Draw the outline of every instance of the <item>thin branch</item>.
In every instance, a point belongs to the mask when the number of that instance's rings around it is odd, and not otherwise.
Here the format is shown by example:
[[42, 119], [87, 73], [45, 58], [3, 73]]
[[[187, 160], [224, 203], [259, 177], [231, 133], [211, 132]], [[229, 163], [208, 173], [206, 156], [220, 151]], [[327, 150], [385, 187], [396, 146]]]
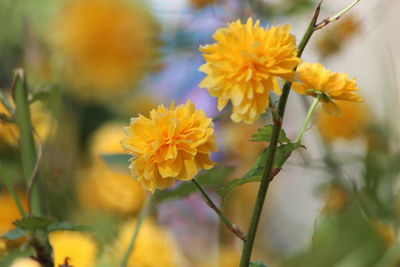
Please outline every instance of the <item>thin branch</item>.
[[362, 0], [355, 0], [355, 1], [345, 8], [336, 14], [330, 17], [326, 18], [319, 23], [315, 26], [315, 30], [319, 30], [326, 26], [330, 23], [340, 19], [340, 18], [358, 3]]
[[[282, 127], [282, 123], [290, 90], [292, 83], [288, 81], [283, 85], [282, 94], [279, 99], [278, 108], [278, 115], [282, 120], [278, 121], [274, 121], [273, 131], [268, 151], [266, 163], [264, 170], [262, 179], [259, 188], [250, 223], [246, 241], [243, 247], [241, 259], [240, 263], [240, 267], [248, 267], [249, 265], [253, 247], [259, 222], [261, 214], [270, 183], [272, 181], [273, 173], [273, 166], [280, 133]], [[298, 47], [298, 56], [300, 58], [306, 46], [315, 30], [315, 26], [318, 18], [322, 1], [320, 1], [316, 8], [312, 19]]]
[[197, 181], [198, 180], [194, 179], [192, 181], [199, 190], [200, 191], [205, 202], [210, 208], [214, 210], [228, 229], [230, 231], [243, 241], [247, 241], [245, 236], [238, 226], [230, 221], [223, 212], [216, 205]]

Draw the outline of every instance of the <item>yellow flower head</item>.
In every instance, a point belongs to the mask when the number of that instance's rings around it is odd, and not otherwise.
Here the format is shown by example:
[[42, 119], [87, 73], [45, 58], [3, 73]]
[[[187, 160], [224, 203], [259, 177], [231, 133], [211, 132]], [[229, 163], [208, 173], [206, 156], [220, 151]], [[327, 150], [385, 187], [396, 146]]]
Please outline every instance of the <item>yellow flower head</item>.
[[341, 112], [340, 107], [333, 101], [342, 100], [354, 102], [363, 102], [362, 98], [354, 92], [359, 90], [354, 79], [349, 79], [347, 74], [343, 73], [335, 73], [331, 72], [318, 63], [301, 63], [297, 70], [300, 75], [300, 82], [293, 82], [293, 89], [300, 94], [305, 94], [316, 97], [320, 97], [324, 111], [332, 115], [340, 116]]
[[169, 110], [162, 105], [150, 112], [150, 118], [141, 116], [131, 119], [131, 123], [126, 129], [127, 139], [122, 140], [122, 146], [127, 150], [131, 152], [134, 157], [131, 162], [130, 168], [132, 176], [137, 178], [138, 182], [148, 190], [153, 191], [157, 188], [162, 189], [170, 187], [174, 184], [174, 179], [181, 180], [190, 180], [198, 173], [200, 169], [209, 169], [214, 166], [214, 162], [210, 160], [211, 151], [216, 151], [215, 137], [212, 120], [206, 116], [203, 110], [196, 110], [195, 105], [188, 100], [185, 105], [180, 105], [175, 107], [173, 102]]
[[103, 211], [118, 215], [134, 215], [139, 212], [143, 205], [145, 197], [144, 191], [137, 181], [128, 175], [122, 174], [112, 170], [108, 169], [104, 162], [99, 159], [95, 161], [94, 165], [80, 173], [81, 182], [78, 187], [78, 198], [83, 206], [89, 208]]
[[[0, 192], [0, 205], [1, 209], [0, 216], [0, 256], [5, 253], [6, 253], [8, 249], [12, 248], [19, 245], [24, 242], [25, 238], [20, 238], [16, 240], [8, 240], [1, 237], [3, 235], [15, 228], [13, 224], [14, 221], [19, 219], [22, 217], [12, 196], [7, 192]], [[23, 208], [26, 212], [28, 209], [28, 205], [25, 194], [18, 192], [17, 194]]]
[[118, 122], [109, 122], [100, 126], [93, 134], [90, 140], [90, 148], [91, 156], [95, 158], [106, 154], [121, 154], [125, 153], [124, 149], [120, 146], [120, 140], [125, 136], [123, 130], [123, 124]]
[[367, 107], [363, 103], [359, 103], [344, 101], [337, 101], [336, 103], [340, 109], [342, 114], [342, 117], [333, 116], [325, 112], [318, 111], [316, 118], [316, 123], [320, 132], [322, 136], [326, 141], [331, 142], [340, 139], [345, 139], [350, 140], [359, 137], [367, 128], [369, 121], [370, 116]]
[[[0, 195], [0, 205], [1, 209], [0, 216], [0, 236], [4, 235], [6, 233], [16, 227], [13, 224], [14, 221], [21, 218], [21, 215], [11, 195], [7, 192], [1, 192]], [[18, 193], [18, 197], [25, 211], [28, 207], [26, 200], [26, 196], [23, 193]]]
[[55, 54], [60, 62], [63, 72], [70, 83], [73, 94], [86, 100], [98, 99], [102, 100], [126, 91], [147, 70], [151, 67], [152, 60], [156, 55], [156, 39], [157, 29], [153, 21], [144, 7], [126, 0], [73, 0], [67, 2], [60, 12], [54, 24], [54, 30], [51, 37]]
[[206, 88], [212, 96], [218, 97], [218, 110], [223, 109], [230, 100], [234, 109], [231, 118], [234, 122], [244, 121], [249, 124], [257, 120], [269, 105], [269, 92], [281, 93], [277, 77], [292, 80], [295, 74], [293, 69], [301, 60], [296, 56], [297, 52], [294, 36], [290, 34], [290, 25], [274, 26], [269, 29], [259, 26], [259, 20], [254, 23], [250, 17], [246, 24], [242, 24], [239, 20], [228, 24], [227, 28], [218, 29], [213, 36], [216, 43], [199, 47], [206, 62], [199, 69], [207, 75], [200, 84], [200, 88]]
[[92, 267], [96, 266], [96, 260], [97, 248], [96, 244], [90, 235], [84, 233], [72, 231], [56, 231], [49, 234], [49, 242], [53, 249], [54, 267], [65, 266], [65, 265], [79, 267]]
[[[136, 238], [134, 249], [129, 257], [127, 265], [129, 267], [137, 267], [141, 266], [152, 267], [156, 267], [160, 266], [167, 267], [177, 267], [180, 255], [177, 244], [175, 244], [173, 237], [169, 232], [153, 223], [151, 220], [145, 220], [141, 226], [137, 239]], [[117, 239], [115, 245], [115, 253], [116, 258], [121, 259], [126, 251], [133, 233], [134, 228], [136, 221], [132, 220], [123, 226]]]

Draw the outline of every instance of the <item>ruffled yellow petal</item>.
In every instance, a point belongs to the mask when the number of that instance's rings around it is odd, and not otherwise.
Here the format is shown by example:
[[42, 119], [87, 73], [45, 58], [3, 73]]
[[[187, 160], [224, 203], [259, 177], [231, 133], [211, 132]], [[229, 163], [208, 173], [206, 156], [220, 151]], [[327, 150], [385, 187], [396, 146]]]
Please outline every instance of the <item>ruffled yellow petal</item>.
[[362, 98], [354, 92], [359, 90], [354, 79], [349, 79], [347, 74], [343, 73], [333, 73], [326, 69], [319, 63], [303, 63], [298, 66], [297, 70], [300, 76], [299, 77], [300, 81], [294, 82], [292, 86], [293, 90], [300, 94], [304, 94], [312, 96], [322, 95], [321, 100], [323, 103], [323, 110], [332, 115], [340, 116], [341, 114], [339, 106], [333, 102], [337, 100], [341, 100], [355, 102], [363, 102]]
[[209, 158], [212, 151], [216, 151], [215, 137], [214, 133], [212, 120], [206, 116], [203, 110], [196, 110], [195, 106], [190, 100], [183, 105], [176, 106], [172, 103], [169, 110], [162, 105], [150, 112], [150, 120], [142, 116], [132, 120], [127, 133], [128, 138], [122, 140], [121, 145], [134, 156], [130, 166], [132, 176], [145, 188], [151, 191], [157, 189], [162, 189], [173, 186], [175, 179], [180, 180], [191, 180], [202, 169], [208, 169], [215, 165]]
[[290, 34], [290, 25], [267, 28], [259, 27], [260, 21], [253, 22], [250, 17], [243, 25], [239, 20], [228, 24], [227, 28], [218, 29], [213, 36], [216, 43], [208, 45], [200, 46], [200, 50], [203, 54], [206, 63], [198, 69], [207, 75], [200, 84], [200, 88], [206, 88], [211, 96], [218, 97], [218, 109], [222, 110], [230, 100], [233, 107], [231, 118], [234, 122], [254, 123], [268, 107], [268, 99], [270, 91], [281, 94], [277, 77], [289, 80], [295, 80], [296, 74], [292, 69], [301, 62], [297, 55], [295, 37]]

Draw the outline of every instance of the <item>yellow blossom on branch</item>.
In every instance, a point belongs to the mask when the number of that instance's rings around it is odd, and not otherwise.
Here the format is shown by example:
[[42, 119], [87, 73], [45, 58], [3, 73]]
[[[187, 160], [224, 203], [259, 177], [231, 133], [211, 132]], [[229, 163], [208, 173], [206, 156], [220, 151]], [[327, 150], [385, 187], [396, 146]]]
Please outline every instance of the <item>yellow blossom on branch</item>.
[[96, 266], [96, 260], [97, 248], [96, 244], [89, 234], [83, 233], [75, 231], [54, 231], [49, 234], [49, 241], [52, 248], [53, 249], [54, 267], [65, 266], [88, 267], [92, 267]]
[[297, 70], [300, 75], [300, 82], [294, 82], [292, 88], [298, 93], [318, 97], [322, 104], [322, 108], [329, 114], [339, 116], [341, 115], [340, 107], [334, 102], [337, 100], [341, 100], [355, 102], [363, 102], [362, 98], [354, 92], [359, 90], [355, 79], [349, 79], [348, 75], [344, 73], [335, 73], [328, 70], [318, 63], [301, 63], [297, 69]]
[[122, 146], [134, 156], [130, 165], [131, 173], [145, 189], [153, 191], [157, 188], [162, 189], [173, 186], [175, 179], [185, 181], [193, 179], [196, 174], [202, 169], [209, 169], [214, 166], [214, 162], [210, 160], [211, 151], [216, 151], [215, 137], [212, 120], [206, 116], [203, 110], [197, 110], [194, 104], [188, 100], [185, 105], [176, 106], [172, 103], [169, 110], [162, 105], [150, 112], [150, 118], [141, 116], [131, 119], [131, 124], [125, 129], [128, 137], [121, 142]]
[[233, 108], [231, 118], [235, 122], [243, 121], [249, 124], [257, 120], [269, 105], [269, 93], [272, 91], [280, 95], [281, 91], [277, 77], [293, 81], [295, 74], [293, 68], [301, 62], [297, 55], [295, 37], [290, 34], [290, 25], [274, 26], [269, 29], [261, 27], [258, 20], [253, 25], [253, 19], [249, 18], [246, 24], [242, 24], [239, 20], [228, 24], [227, 28], [218, 29], [213, 36], [216, 43], [199, 47], [206, 62], [199, 69], [207, 75], [200, 84], [200, 88], [206, 88], [212, 96], [218, 97], [218, 109], [222, 110], [230, 100]]

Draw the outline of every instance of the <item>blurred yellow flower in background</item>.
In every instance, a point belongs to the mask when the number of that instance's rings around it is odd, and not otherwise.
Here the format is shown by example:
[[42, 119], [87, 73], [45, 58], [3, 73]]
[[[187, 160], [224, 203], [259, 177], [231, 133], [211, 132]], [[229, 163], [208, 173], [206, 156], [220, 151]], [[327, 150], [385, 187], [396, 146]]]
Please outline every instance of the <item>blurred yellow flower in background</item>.
[[[21, 217], [21, 215], [11, 195], [7, 192], [1, 192], [0, 195], [0, 205], [1, 209], [0, 216], [0, 236], [4, 235], [6, 233], [16, 227], [12, 224], [15, 220], [22, 218]], [[23, 206], [24, 210], [27, 210], [28, 208], [25, 195], [21, 193], [17, 193], [18, 196], [22, 206]]]
[[325, 201], [322, 212], [327, 214], [340, 212], [344, 210], [346, 207], [350, 199], [349, 193], [347, 191], [342, 185], [338, 184], [331, 184], [325, 193], [324, 197]]
[[351, 140], [356, 138], [362, 135], [362, 133], [366, 131], [369, 123], [370, 118], [368, 109], [363, 103], [359, 103], [343, 101], [337, 101], [336, 103], [341, 110], [342, 116], [340, 117], [334, 116], [320, 110], [316, 116], [316, 123], [319, 130], [322, 136], [326, 141], [331, 142], [340, 139], [344, 139]]
[[[54, 125], [54, 121], [53, 117], [43, 106], [40, 102], [36, 101], [30, 105], [31, 117], [33, 126], [43, 142], [49, 135]], [[0, 149], [5, 146], [18, 146], [19, 140], [19, 131], [16, 123], [12, 122], [6, 122], [0, 119]], [[9, 111], [5, 108], [0, 101], [0, 114], [2, 114], [9, 118], [11, 118]]]
[[78, 198], [83, 207], [89, 208], [123, 216], [130, 216], [135, 215], [139, 212], [143, 205], [145, 197], [144, 191], [137, 181], [130, 176], [108, 169], [104, 162], [97, 160], [91, 167], [78, 173], [80, 182], [77, 189]]
[[387, 247], [389, 247], [393, 245], [396, 241], [397, 238], [396, 237], [395, 229], [391, 226], [379, 220], [375, 219], [376, 220], [372, 220], [372, 224], [373, 228], [377, 231], [378, 235], [385, 241]]
[[117, 154], [126, 153], [126, 151], [121, 147], [120, 142], [125, 136], [123, 129], [124, 124], [117, 122], [107, 122], [99, 127], [92, 135], [90, 141], [90, 153], [92, 157], [98, 157], [102, 155], [111, 154]]
[[121, 145], [134, 156], [130, 166], [132, 176], [146, 189], [153, 191], [157, 188], [162, 189], [173, 186], [174, 179], [186, 181], [193, 179], [196, 174], [202, 169], [209, 169], [214, 166], [214, 162], [210, 160], [211, 151], [216, 151], [215, 137], [212, 120], [206, 116], [203, 110], [197, 110], [194, 104], [188, 100], [185, 105], [176, 106], [172, 103], [169, 110], [162, 105], [150, 112], [150, 119], [140, 115], [139, 117], [131, 119], [130, 125], [126, 128], [127, 138], [122, 140]]
[[[180, 254], [179, 249], [172, 236], [169, 232], [153, 223], [150, 219], [144, 221], [140, 228], [140, 230], [133, 250], [129, 257], [127, 267], [174, 267], [180, 266], [179, 263]], [[125, 253], [133, 233], [134, 228], [136, 221], [132, 220], [124, 225], [121, 230], [115, 244], [115, 256], [119, 259], [121, 259]]]
[[67, 262], [69, 264], [66, 266], [82, 267], [92, 267], [96, 266], [97, 245], [89, 234], [84, 233], [75, 231], [56, 231], [49, 233], [49, 241], [52, 248], [53, 252], [54, 267], [65, 266]]
[[216, 43], [199, 47], [206, 62], [199, 69], [207, 75], [200, 84], [200, 88], [206, 88], [212, 96], [218, 97], [218, 109], [222, 110], [230, 100], [233, 107], [231, 118], [234, 122], [244, 121], [249, 124], [257, 120], [268, 106], [270, 90], [280, 95], [281, 91], [278, 82], [278, 77], [291, 80], [296, 76], [293, 68], [301, 62], [297, 55], [295, 36], [290, 34], [290, 25], [274, 26], [269, 29], [259, 26], [259, 20], [254, 23], [251, 17], [243, 25], [239, 20], [228, 24], [227, 28], [218, 29], [213, 36]]
[[13, 261], [12, 265], [9, 267], [41, 267], [41, 264], [40, 264], [36, 261], [30, 258], [17, 258], [17, 259]]
[[347, 42], [358, 33], [361, 31], [361, 23], [354, 14], [352, 15], [348, 14], [348, 15], [340, 19], [339, 21], [322, 32], [316, 42], [316, 48], [319, 53], [322, 57], [326, 57], [334, 55], [342, 49], [343, 44]]
[[300, 82], [294, 82], [292, 88], [298, 93], [318, 97], [319, 95], [323, 110], [332, 115], [340, 116], [341, 112], [340, 107], [336, 104], [335, 100], [342, 100], [354, 102], [363, 102], [362, 98], [355, 93], [358, 89], [355, 79], [349, 79], [347, 74], [343, 73], [335, 73], [328, 70], [318, 63], [301, 63], [297, 69], [297, 70], [300, 75]]
[[85, 100], [104, 100], [111, 96], [118, 95], [125, 91], [149, 69], [156, 55], [156, 40], [157, 28], [154, 21], [141, 3], [124, 0], [73, 0], [66, 3], [57, 16], [54, 25], [54, 29], [51, 38], [55, 55], [61, 65], [62, 71], [68, 81], [73, 94]]

